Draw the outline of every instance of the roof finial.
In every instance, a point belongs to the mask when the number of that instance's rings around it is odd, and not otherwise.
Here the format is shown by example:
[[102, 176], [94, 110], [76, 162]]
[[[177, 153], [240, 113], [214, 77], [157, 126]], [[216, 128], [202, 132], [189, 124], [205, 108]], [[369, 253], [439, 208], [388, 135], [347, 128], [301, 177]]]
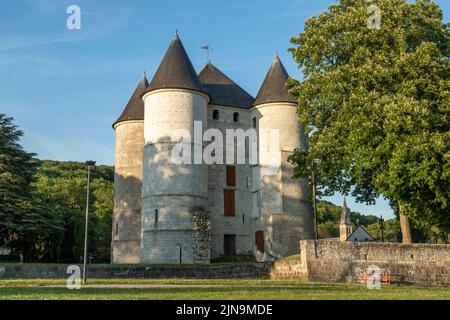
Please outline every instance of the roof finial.
[[146, 79], [146, 71], [143, 71], [142, 79]]
[[278, 55], [278, 51], [275, 51], [275, 54], [273, 59], [272, 64], [275, 64], [279, 62], [280, 60]]
[[179, 36], [178, 29], [176, 29], [175, 38], [179, 39]]
[[201, 49], [205, 50], [206, 54], [206, 62], [207, 60], [206, 64], [207, 64], [211, 63], [210, 54], [213, 49], [214, 48], [210, 48], [209, 43], [208, 45], [202, 46]]

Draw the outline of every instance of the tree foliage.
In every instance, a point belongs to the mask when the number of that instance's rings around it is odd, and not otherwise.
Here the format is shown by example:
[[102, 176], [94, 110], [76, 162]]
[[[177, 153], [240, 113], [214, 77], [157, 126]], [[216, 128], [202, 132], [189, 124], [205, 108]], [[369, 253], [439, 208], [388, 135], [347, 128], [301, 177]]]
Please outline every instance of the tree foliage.
[[24, 151], [19, 142], [24, 133], [13, 123], [13, 119], [0, 113], [0, 245], [4, 245], [12, 248], [19, 252], [24, 254], [24, 258], [28, 260], [37, 259], [46, 252], [44, 248], [55, 240], [63, 229], [60, 220], [53, 216], [46, 206], [34, 200], [32, 196], [33, 189], [32, 184], [34, 180], [37, 167], [37, 161], [34, 154]]
[[[24, 151], [19, 142], [24, 133], [13, 123], [13, 119], [0, 113], [0, 245], [12, 249], [13, 253], [21, 253], [27, 261], [77, 262], [82, 254], [84, 237], [84, 218], [87, 180], [85, 164], [76, 162], [40, 161], [35, 158], [35, 154]], [[113, 206], [113, 193], [114, 169], [110, 166], [98, 166], [92, 169], [90, 207], [90, 253], [98, 261], [108, 262], [110, 258], [111, 225]]]
[[[83, 253], [84, 239], [84, 215], [86, 207], [86, 198], [87, 172], [85, 163], [73, 162], [62, 162], [46, 160], [40, 162], [35, 185], [34, 197], [49, 206], [54, 215], [59, 217], [64, 223], [64, 234], [54, 250], [57, 254], [57, 260], [63, 262], [76, 262]], [[95, 257], [95, 261], [109, 262], [110, 254], [112, 213], [113, 209], [113, 187], [114, 171], [112, 166], [97, 166], [91, 170], [91, 180], [89, 244], [89, 254]]]
[[[339, 237], [339, 223], [342, 210], [342, 206], [337, 206], [327, 201], [319, 201], [317, 206], [318, 216], [318, 224], [319, 238], [335, 238]], [[364, 215], [358, 212], [350, 211], [350, 213], [353, 229], [354, 231], [359, 226], [364, 226], [369, 233], [374, 237], [376, 241], [382, 241], [380, 218], [374, 215]], [[399, 226], [398, 219], [395, 218], [384, 221], [384, 242], [395, 242], [398, 240]], [[425, 234], [417, 232], [416, 233], [421, 236]], [[424, 241], [429, 241], [429, 239], [424, 239]]]
[[298, 112], [309, 137], [309, 148], [306, 152], [297, 151], [290, 159], [297, 164], [296, 175], [308, 178], [311, 160], [317, 158], [322, 159], [318, 181], [324, 195], [330, 195], [336, 192], [351, 194], [359, 201], [371, 204], [380, 194], [399, 205], [401, 210], [416, 224], [433, 224], [444, 230], [450, 230], [450, 58], [449, 24], [442, 23], [442, 13], [437, 4], [428, 0], [417, 0], [414, 4], [403, 0], [379, 0], [374, 3], [382, 10], [381, 29], [368, 29], [367, 24], [367, 2], [363, 0], [341, 0], [319, 16], [308, 19], [303, 32], [290, 40], [295, 45], [290, 50], [304, 74], [304, 81], [288, 80], [289, 93], [298, 100]]

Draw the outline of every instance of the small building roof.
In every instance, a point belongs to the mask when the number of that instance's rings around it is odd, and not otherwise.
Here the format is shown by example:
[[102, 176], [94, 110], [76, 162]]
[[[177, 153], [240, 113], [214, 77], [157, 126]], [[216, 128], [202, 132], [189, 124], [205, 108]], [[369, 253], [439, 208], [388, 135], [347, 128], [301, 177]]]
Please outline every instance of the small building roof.
[[144, 120], [144, 103], [142, 99], [141, 100], [141, 95], [145, 92], [149, 84], [146, 77], [145, 72], [138, 84], [130, 99], [122, 113], [117, 120], [113, 123], [113, 127], [120, 122], [134, 120]]
[[296, 101], [288, 95], [288, 91], [286, 88], [286, 81], [288, 80], [289, 76], [287, 72], [277, 54], [275, 56], [270, 67], [261, 87], [258, 93], [255, 101], [252, 106], [254, 106], [265, 103], [278, 102], [289, 102], [296, 103]]
[[195, 90], [196, 91], [205, 92], [202, 84], [191, 62], [177, 33], [176, 33], [163, 59], [147, 89], [146, 92], [158, 89], [170, 88]]
[[374, 242], [375, 240], [362, 226], [358, 226], [358, 228], [352, 233], [347, 237], [346, 241], [357, 242]]
[[211, 98], [211, 102], [210, 103], [219, 105], [236, 107], [249, 109], [255, 99], [210, 62], [208, 62], [202, 69], [199, 74], [199, 78], [202, 83], [204, 88]]

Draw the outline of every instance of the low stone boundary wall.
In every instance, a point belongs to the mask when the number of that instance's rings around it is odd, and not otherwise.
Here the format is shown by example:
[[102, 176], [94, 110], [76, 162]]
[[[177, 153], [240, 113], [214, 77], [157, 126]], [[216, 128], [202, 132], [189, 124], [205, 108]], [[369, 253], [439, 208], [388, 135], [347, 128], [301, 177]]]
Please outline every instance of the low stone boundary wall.
[[[270, 264], [262, 263], [245, 263], [247, 264], [201, 265], [151, 265], [147, 266], [141, 265], [89, 265], [87, 274], [88, 278], [182, 278], [207, 279], [248, 279], [267, 278], [270, 266]], [[38, 264], [10, 264], [0, 264], [0, 279], [55, 278], [67, 278], [66, 272], [68, 265]], [[79, 265], [81, 269], [83, 265]]]
[[[272, 263], [211, 264], [189, 265], [89, 265], [88, 278], [181, 278], [204, 279], [294, 279], [305, 281], [356, 282], [362, 282], [364, 274], [370, 265], [375, 265], [382, 269], [389, 270], [393, 284], [408, 284], [426, 286], [441, 286], [450, 287], [450, 245], [418, 244], [374, 243], [343, 242], [332, 240], [301, 240], [300, 245], [300, 255], [291, 259], [279, 260]], [[68, 265], [38, 264], [0, 264], [0, 279], [53, 278], [67, 278], [66, 272]]]
[[292, 260], [281, 260], [276, 262], [270, 272], [270, 277], [274, 279], [297, 279], [314, 281], [362, 282], [363, 276], [369, 266], [374, 265], [385, 271], [389, 271], [392, 283], [428, 286], [450, 286], [450, 245], [424, 244], [377, 243], [349, 242], [343, 242], [332, 240], [301, 240], [300, 245], [300, 255], [298, 259]]
[[279, 260], [274, 262], [273, 266], [270, 270], [270, 274], [269, 275], [271, 279], [284, 279], [301, 280], [308, 281], [308, 275], [307, 270], [301, 262], [299, 257], [298, 259], [288, 260]]

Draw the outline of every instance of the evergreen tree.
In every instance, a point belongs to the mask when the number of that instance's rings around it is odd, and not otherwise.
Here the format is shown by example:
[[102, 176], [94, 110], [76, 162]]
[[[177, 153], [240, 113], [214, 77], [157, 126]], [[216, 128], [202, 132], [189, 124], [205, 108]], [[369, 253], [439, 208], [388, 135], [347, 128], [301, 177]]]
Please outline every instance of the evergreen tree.
[[35, 158], [35, 154], [26, 152], [20, 144], [20, 139], [23, 135], [23, 132], [17, 128], [12, 119], [4, 114], [0, 114], [0, 241], [0, 245], [5, 245], [11, 248], [15, 252], [24, 254], [25, 259], [35, 259], [39, 253], [39, 243], [44, 243], [49, 242], [55, 232], [62, 229], [58, 222], [53, 220], [46, 208], [32, 199], [32, 185], [36, 171], [37, 161]]

